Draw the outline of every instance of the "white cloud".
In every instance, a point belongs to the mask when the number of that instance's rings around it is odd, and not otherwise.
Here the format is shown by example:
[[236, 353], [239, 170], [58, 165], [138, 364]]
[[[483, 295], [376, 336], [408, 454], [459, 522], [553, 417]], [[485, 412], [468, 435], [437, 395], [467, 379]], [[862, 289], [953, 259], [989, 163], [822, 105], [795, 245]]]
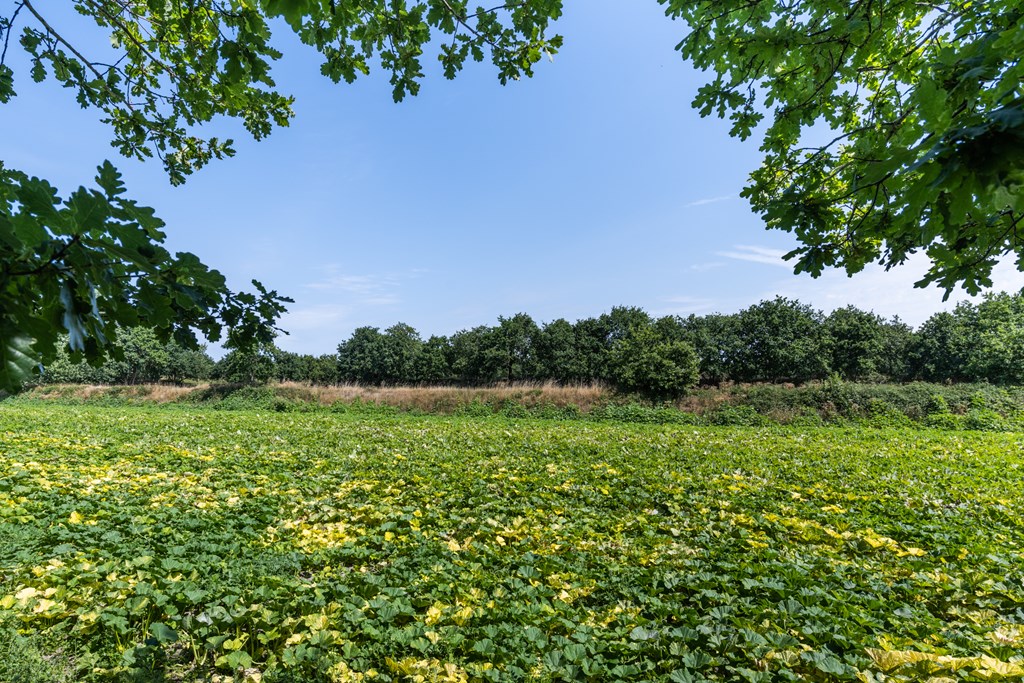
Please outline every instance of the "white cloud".
[[278, 337], [274, 342], [280, 347], [291, 352], [318, 354], [331, 352], [345, 336], [345, 330], [355, 322], [356, 308], [348, 305], [340, 304], [309, 304], [293, 308], [282, 316], [279, 326], [290, 334]]
[[281, 327], [292, 332], [315, 330], [329, 326], [335, 326], [345, 320], [352, 311], [351, 306], [325, 304], [321, 305], [313, 305], [290, 310], [281, 317]]
[[703, 314], [713, 312], [718, 305], [717, 301], [712, 299], [699, 297], [685, 296], [674, 296], [670, 297], [665, 297], [660, 300], [666, 304], [649, 312], [655, 316], [676, 315]]
[[365, 274], [340, 273], [341, 268], [333, 264], [322, 269], [326, 274], [322, 279], [305, 284], [305, 288], [324, 293], [320, 295], [337, 294], [349, 306], [393, 306], [402, 303], [400, 292], [406, 282], [428, 271], [421, 269], [414, 269], [403, 272], [396, 272]]
[[[306, 284], [309, 289], [341, 291], [357, 294], [372, 294], [398, 286], [399, 278], [392, 274], [361, 275], [347, 274], [330, 274], [326, 279]], [[334, 270], [333, 267], [326, 270]]]
[[[782, 296], [793, 298], [827, 312], [849, 305], [872, 311], [886, 318], [898, 315], [905, 322], [917, 327], [936, 312], [952, 309], [959, 302], [972, 299], [962, 290], [954, 290], [947, 301], [943, 301], [944, 290], [935, 287], [921, 288], [914, 287], [914, 283], [922, 278], [928, 269], [928, 259], [920, 254], [913, 257], [906, 263], [887, 271], [880, 266], [871, 266], [851, 277], [841, 270], [829, 270], [816, 279], [803, 275], [776, 281], [773, 287], [759, 295], [758, 300]], [[1020, 291], [1024, 286], [1024, 272], [1018, 271], [1010, 259], [996, 265], [993, 273], [994, 291]]]
[[788, 252], [782, 250], [749, 245], [735, 245], [732, 251], [717, 252], [716, 255], [728, 258], [776, 266], [789, 269], [792, 268], [790, 264], [783, 260], [783, 256]]
[[696, 272], [705, 272], [723, 267], [727, 264], [719, 261], [714, 262], [709, 262], [690, 265], [689, 269]]
[[733, 194], [724, 196], [712, 197], [699, 199], [683, 205], [683, 208], [688, 208], [701, 206], [716, 203], [723, 201], [729, 200], [734, 198]]

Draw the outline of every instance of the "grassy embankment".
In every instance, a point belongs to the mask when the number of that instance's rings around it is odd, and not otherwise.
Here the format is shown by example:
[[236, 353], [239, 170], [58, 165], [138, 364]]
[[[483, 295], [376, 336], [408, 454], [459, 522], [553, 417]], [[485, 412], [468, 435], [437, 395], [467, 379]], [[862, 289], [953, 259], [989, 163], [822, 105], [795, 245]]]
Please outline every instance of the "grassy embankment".
[[921, 425], [938, 428], [1010, 431], [1024, 427], [1024, 388], [974, 384], [861, 384], [833, 381], [794, 387], [790, 385], [734, 385], [715, 388], [698, 388], [678, 401], [654, 406], [599, 386], [562, 386], [550, 383], [487, 387], [379, 387], [351, 385], [322, 387], [291, 383], [252, 387], [212, 384], [188, 387], [166, 385], [110, 386], [57, 385], [40, 387], [18, 397], [19, 401], [49, 400], [65, 403], [99, 403], [108, 405], [149, 404], [202, 406], [218, 409], [258, 409], [282, 412], [333, 412], [441, 414], [475, 416], [500, 415], [516, 418], [533, 417], [659, 423], [754, 426], [772, 424], [866, 424], [879, 427]]

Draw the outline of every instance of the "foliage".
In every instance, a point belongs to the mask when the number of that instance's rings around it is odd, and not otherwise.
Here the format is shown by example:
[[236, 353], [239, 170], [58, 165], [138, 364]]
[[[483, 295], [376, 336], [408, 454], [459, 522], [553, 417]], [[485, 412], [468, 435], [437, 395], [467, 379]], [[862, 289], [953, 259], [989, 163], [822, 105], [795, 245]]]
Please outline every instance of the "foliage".
[[[19, 31], [33, 81], [52, 78], [73, 93], [79, 106], [99, 110], [112, 131], [114, 145], [123, 156], [140, 159], [157, 156], [175, 185], [213, 159], [234, 155], [233, 141], [198, 136], [198, 128], [220, 116], [237, 119], [257, 140], [290, 121], [292, 99], [276, 91], [270, 64], [282, 56], [271, 44], [271, 22], [277, 20], [324, 56], [322, 73], [336, 82], [367, 73], [375, 59], [390, 74], [395, 101], [418, 91], [425, 48], [440, 37], [439, 57], [447, 77], [453, 78], [469, 58], [481, 62], [488, 54], [502, 81], [531, 75], [534, 64], [560, 47], [561, 37], [546, 37], [547, 25], [560, 15], [560, 2], [534, 0], [470, 12], [464, 0], [434, 0], [410, 5], [403, 0], [368, 0], [339, 7], [336, 2], [291, 1], [162, 3], [139, 0], [75, 0], [71, 5], [105, 35], [109, 51], [98, 50], [88, 35], [64, 35], [55, 28], [55, 9], [17, 0], [9, 15], [0, 18], [0, 105], [15, 97], [13, 62], [5, 61], [12, 36]], [[149, 210], [125, 198], [119, 174], [108, 161], [100, 166], [96, 189], [80, 188], [63, 201], [46, 181], [0, 165], [0, 390], [13, 391], [32, 378], [35, 368], [53, 361], [59, 333], [67, 332], [71, 351], [99, 360], [118, 326], [145, 326], [184, 343], [194, 343], [197, 332], [216, 342], [226, 327], [231, 341], [239, 347], [269, 343], [286, 299], [254, 282], [257, 294], [232, 294], [222, 275], [186, 252], [172, 256], [164, 247], [163, 223]]]
[[163, 223], [148, 210], [125, 198], [121, 177], [108, 162], [101, 165], [96, 181], [99, 189], [80, 188], [64, 200], [46, 181], [4, 167], [0, 162], [0, 360], [0, 390], [12, 391], [34, 378], [40, 366], [54, 362], [62, 332], [75, 358], [99, 362], [121, 326], [153, 329], [162, 342], [173, 340], [190, 347], [197, 347], [196, 331], [215, 342], [228, 327], [228, 341], [243, 345], [271, 338], [273, 321], [283, 312], [285, 299], [254, 281], [257, 294], [230, 293], [221, 274], [208, 268], [190, 253], [172, 255], [161, 246], [164, 240]]
[[264, 384], [270, 380], [274, 373], [274, 366], [273, 347], [269, 343], [263, 345], [232, 349], [216, 363], [214, 374], [215, 378], [232, 384], [255, 385]]
[[679, 398], [696, 385], [699, 379], [698, 359], [694, 350], [687, 342], [666, 340], [653, 325], [644, 325], [633, 329], [629, 335], [615, 342], [610, 355], [611, 380], [619, 391], [638, 394], [653, 400], [669, 400]]
[[828, 266], [841, 266], [853, 275], [875, 260], [888, 268], [902, 264], [913, 252], [926, 252], [932, 266], [918, 286], [934, 282], [949, 291], [960, 284], [972, 294], [991, 284], [991, 267], [1006, 253], [1024, 264], [1024, 242], [1019, 231], [1024, 211], [1024, 71], [1024, 7], [1019, 0], [936, 4], [891, 0], [881, 5], [869, 2], [738, 0], [660, 0], [669, 15], [685, 20], [690, 29], [678, 48], [698, 69], [711, 71], [714, 79], [699, 90], [693, 104], [703, 114], [730, 118], [734, 137], [762, 134], [764, 161], [743, 193], [771, 228], [793, 232], [801, 245], [787, 256], [796, 259], [796, 271], [818, 275]]
[[971, 332], [970, 352], [966, 364], [966, 372], [973, 378], [979, 379], [983, 378], [995, 383], [1010, 384], [1024, 384], [1024, 315], [1024, 296], [1015, 296], [1002, 293], [988, 295], [977, 305], [974, 328]]
[[338, 375], [341, 380], [378, 385], [387, 384], [410, 383], [417, 373], [418, 360], [423, 343], [415, 329], [403, 323], [398, 323], [381, 333], [377, 327], [358, 327], [349, 339], [338, 346]]
[[133, 328], [117, 328], [115, 343], [100, 363], [94, 360], [94, 366], [83, 360], [75, 361], [73, 355], [67, 352], [67, 343], [63, 340], [59, 340], [55, 359], [45, 367], [40, 380], [47, 383], [128, 384], [156, 383], [164, 380], [175, 382], [209, 379], [213, 375], [214, 364], [203, 348], [193, 349], [183, 347], [172, 340], [164, 344], [150, 328], [137, 327]]
[[488, 420], [359, 417], [315, 413], [301, 420], [270, 414], [43, 407], [23, 403], [4, 406], [0, 427], [0, 622], [16, 622], [38, 648], [56, 635], [75, 651], [73, 680], [213, 680], [216, 676], [313, 681], [646, 679], [652, 681], [832, 681], [1013, 680], [1021, 677], [1024, 589], [1019, 434], [956, 434], [894, 430], [709, 428], [647, 425], [537, 423]]
[[741, 381], [785, 381], [802, 382], [824, 376], [828, 363], [822, 326], [822, 314], [807, 305], [782, 297], [765, 300], [740, 312], [737, 317], [736, 332], [739, 341], [731, 377]]
[[[987, 382], [1010, 386], [1024, 381], [1024, 295], [990, 294], [978, 303], [960, 303], [955, 310], [934, 315], [916, 332], [897, 319], [886, 321], [874, 314], [851, 307], [834, 310], [828, 317], [801, 302], [780, 298], [762, 302], [736, 314], [653, 318], [640, 309], [617, 307], [603, 315], [570, 323], [562, 318], [540, 326], [523, 313], [447, 336], [434, 335], [426, 341], [408, 324], [398, 323], [381, 332], [379, 328], [359, 327], [338, 348], [338, 353], [316, 356], [287, 352], [270, 344], [250, 348], [219, 363], [219, 376], [229, 381], [251, 383], [269, 379], [325, 385], [347, 382], [369, 385], [470, 385], [552, 381], [564, 384], [618, 384], [615, 348], [628, 338], [627, 324], [651, 329], [652, 333], [631, 342], [634, 351], [657, 355], [661, 344], [684, 344], [696, 350], [701, 384], [830, 380], [878, 383], [924, 379], [935, 382]], [[172, 341], [166, 344], [145, 328], [122, 328], [117, 334], [122, 351], [112, 350], [102, 362], [76, 362], [67, 352], [59, 352], [42, 377], [42, 382], [132, 383], [143, 381], [205, 379], [211, 376], [210, 360], [201, 351], [186, 349]], [[836, 395], [834, 405], [846, 412], [848, 399]]]
[[699, 358], [702, 384], [718, 384], [731, 378], [735, 373], [735, 363], [740, 354], [742, 344], [737, 329], [738, 320], [736, 315], [709, 314], [705, 316], [689, 315], [681, 324], [686, 339], [694, 348]]
[[73, 667], [65, 665], [66, 656], [47, 654], [49, 650], [37, 642], [38, 639], [24, 636], [18, 633], [16, 620], [12, 617], [8, 619], [0, 615], [0, 681], [8, 681], [12, 683], [70, 683], [73, 679]]
[[875, 314], [862, 311], [852, 306], [835, 309], [825, 320], [824, 324], [829, 352], [829, 368], [848, 380], [861, 380], [879, 372], [883, 362], [884, 340], [884, 320]]
[[507, 382], [532, 380], [539, 376], [540, 370], [537, 354], [537, 346], [541, 331], [530, 316], [524, 313], [518, 313], [510, 318], [498, 317], [499, 324], [493, 331], [495, 339], [495, 350], [500, 356], [502, 379]]

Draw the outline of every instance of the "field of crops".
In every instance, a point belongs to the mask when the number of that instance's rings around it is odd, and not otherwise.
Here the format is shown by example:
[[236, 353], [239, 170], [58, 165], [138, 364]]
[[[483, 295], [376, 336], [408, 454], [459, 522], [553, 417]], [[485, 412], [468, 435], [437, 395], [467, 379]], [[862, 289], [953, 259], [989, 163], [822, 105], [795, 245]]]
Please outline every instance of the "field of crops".
[[855, 681], [980, 681], [1024, 679], [1024, 435], [875, 430], [654, 427], [547, 421], [237, 413], [176, 409], [74, 407], [0, 403], [0, 678], [31, 680], [469, 681], [476, 680]]

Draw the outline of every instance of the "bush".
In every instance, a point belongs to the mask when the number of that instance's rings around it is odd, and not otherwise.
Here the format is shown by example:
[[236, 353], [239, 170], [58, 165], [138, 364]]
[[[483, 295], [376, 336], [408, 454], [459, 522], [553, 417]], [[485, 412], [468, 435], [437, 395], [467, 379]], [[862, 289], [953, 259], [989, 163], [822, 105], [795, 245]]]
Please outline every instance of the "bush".
[[731, 406], [725, 405], [704, 416], [706, 422], [713, 425], [730, 426], [766, 426], [773, 423], [771, 419], [759, 413], [750, 406], [746, 405]]
[[489, 404], [478, 399], [474, 399], [471, 403], [462, 405], [455, 410], [454, 414], [459, 416], [474, 417], [488, 417], [494, 415], [494, 410]]
[[611, 379], [619, 391], [638, 394], [650, 400], [667, 400], [681, 397], [699, 381], [699, 362], [694, 348], [686, 342], [666, 340], [654, 327], [644, 326], [633, 330], [629, 336], [614, 346], [611, 357]]
[[868, 423], [871, 427], [882, 428], [914, 427], [914, 423], [907, 415], [886, 401], [879, 399], [871, 399], [868, 404]]
[[938, 412], [927, 416], [924, 418], [924, 424], [929, 427], [939, 429], [954, 431], [964, 429], [964, 417], [948, 412], [944, 413]]
[[972, 408], [964, 418], [963, 423], [964, 428], [969, 430], [984, 431], [1007, 431], [1010, 427], [1002, 416], [997, 412], [984, 408]]
[[647, 406], [636, 403], [632, 403], [624, 405], [607, 405], [590, 413], [593, 419], [642, 424], [697, 424], [699, 420], [698, 416], [672, 408]]
[[812, 428], [823, 427], [825, 423], [820, 414], [816, 412], [805, 412], [796, 416], [788, 423], [790, 426]]
[[534, 406], [529, 412], [532, 417], [543, 419], [562, 420], [574, 420], [582, 418], [583, 414], [579, 406], [575, 404], [568, 404], [561, 407], [553, 403], [547, 402]]
[[515, 418], [520, 419], [530, 417], [530, 413], [522, 404], [510, 399], [506, 399], [503, 404], [500, 411], [503, 416], [510, 418]]

